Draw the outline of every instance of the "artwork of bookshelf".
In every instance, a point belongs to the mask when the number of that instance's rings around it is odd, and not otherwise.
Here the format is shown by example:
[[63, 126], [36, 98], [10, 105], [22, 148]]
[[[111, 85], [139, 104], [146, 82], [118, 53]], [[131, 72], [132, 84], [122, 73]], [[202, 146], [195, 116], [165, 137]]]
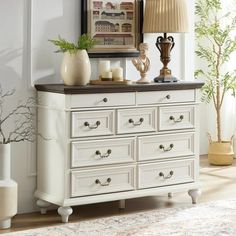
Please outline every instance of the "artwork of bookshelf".
[[134, 0], [111, 0], [107, 1], [95, 0], [86, 0], [86, 17], [87, 23], [86, 28], [84, 33], [89, 33], [96, 41], [96, 45], [93, 51], [104, 49], [108, 52], [120, 51], [123, 50], [123, 52], [129, 51], [138, 51], [138, 46], [141, 41], [140, 32], [140, 1]]
[[114, 46], [118, 45], [126, 47], [134, 44], [134, 35], [135, 31], [134, 22], [134, 1], [126, 2], [122, 2], [119, 4], [115, 3], [113, 4], [110, 0], [109, 2], [99, 1], [93, 1], [93, 5], [92, 18], [93, 23], [91, 25], [95, 27], [92, 30], [93, 34], [93, 38], [97, 40], [97, 45], [110, 45]]

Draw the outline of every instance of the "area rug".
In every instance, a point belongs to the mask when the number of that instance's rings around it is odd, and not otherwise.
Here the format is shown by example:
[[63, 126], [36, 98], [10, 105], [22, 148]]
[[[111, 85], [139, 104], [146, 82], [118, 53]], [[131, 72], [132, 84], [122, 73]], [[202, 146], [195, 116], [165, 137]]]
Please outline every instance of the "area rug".
[[194, 206], [163, 209], [157, 210], [152, 210], [139, 213], [125, 214], [92, 220], [83, 221], [76, 223], [70, 223], [57, 226], [24, 231], [20, 231], [15, 233], [1, 234], [8, 236], [227, 236], [236, 236], [236, 199], [233, 199], [199, 204]]

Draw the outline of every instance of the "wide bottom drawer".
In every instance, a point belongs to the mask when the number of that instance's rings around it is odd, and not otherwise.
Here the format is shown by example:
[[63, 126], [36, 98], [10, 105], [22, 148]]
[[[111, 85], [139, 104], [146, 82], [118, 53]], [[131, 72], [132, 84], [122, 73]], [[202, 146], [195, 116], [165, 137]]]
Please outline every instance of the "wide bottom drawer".
[[72, 171], [71, 174], [71, 197], [75, 197], [107, 193], [124, 191], [133, 190], [135, 189], [135, 166], [126, 166], [124, 167], [120, 167], [102, 168], [98, 170], [97, 169]]
[[160, 162], [156, 163], [146, 164], [139, 165], [138, 170], [138, 188], [140, 189], [153, 187], [157, 187], [171, 185], [185, 183], [194, 181], [194, 159], [188, 159], [184, 160], [172, 161], [164, 162]]

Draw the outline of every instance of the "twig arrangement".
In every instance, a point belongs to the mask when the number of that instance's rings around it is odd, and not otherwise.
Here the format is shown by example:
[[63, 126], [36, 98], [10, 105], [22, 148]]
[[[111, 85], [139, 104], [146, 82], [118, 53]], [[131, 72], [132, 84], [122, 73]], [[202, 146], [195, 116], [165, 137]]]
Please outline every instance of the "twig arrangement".
[[[33, 142], [35, 139], [36, 130], [34, 122], [35, 114], [35, 106], [36, 102], [34, 97], [29, 97], [25, 102], [21, 102], [9, 112], [5, 115], [4, 108], [4, 104], [6, 99], [11, 96], [15, 95], [15, 90], [8, 91], [4, 93], [0, 84], [0, 144], [6, 144], [15, 142], [16, 143], [24, 141], [28, 141]], [[13, 123], [12, 127], [9, 126]], [[6, 124], [8, 125], [6, 129]]]

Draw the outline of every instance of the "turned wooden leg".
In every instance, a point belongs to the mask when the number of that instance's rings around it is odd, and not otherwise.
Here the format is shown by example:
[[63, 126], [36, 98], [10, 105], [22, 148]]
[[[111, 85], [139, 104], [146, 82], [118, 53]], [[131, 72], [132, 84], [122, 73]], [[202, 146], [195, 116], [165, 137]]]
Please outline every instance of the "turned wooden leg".
[[46, 214], [47, 212], [48, 207], [51, 205], [49, 202], [39, 199], [36, 203], [39, 208], [40, 208], [41, 214]]
[[192, 204], [196, 204], [197, 203], [197, 199], [201, 194], [201, 190], [199, 189], [192, 189], [194, 190], [189, 190], [188, 193], [189, 195], [192, 199]]
[[172, 198], [173, 197], [173, 193], [169, 192], [171, 193], [168, 193], [168, 198]]
[[119, 200], [119, 209], [125, 209], [125, 200]]
[[70, 207], [59, 207], [58, 210], [58, 214], [61, 215], [62, 221], [63, 223], [67, 223], [70, 215], [73, 213], [73, 209]]

